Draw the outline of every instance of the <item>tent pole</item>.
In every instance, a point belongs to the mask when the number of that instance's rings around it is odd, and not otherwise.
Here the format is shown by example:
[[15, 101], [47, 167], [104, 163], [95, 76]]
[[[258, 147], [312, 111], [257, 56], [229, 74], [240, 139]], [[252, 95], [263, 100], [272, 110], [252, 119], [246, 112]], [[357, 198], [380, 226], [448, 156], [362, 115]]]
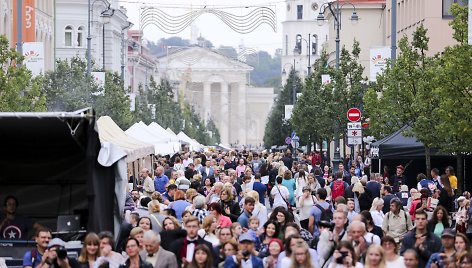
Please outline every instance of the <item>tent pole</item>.
[[136, 190], [137, 190], [137, 182], [136, 184], [137, 180], [136, 181], [137, 177], [136, 179], [135, 165], [133, 160], [132, 164], [132, 168], [133, 180], [133, 189]]
[[381, 160], [379, 157], [379, 174], [382, 174], [381, 169]]

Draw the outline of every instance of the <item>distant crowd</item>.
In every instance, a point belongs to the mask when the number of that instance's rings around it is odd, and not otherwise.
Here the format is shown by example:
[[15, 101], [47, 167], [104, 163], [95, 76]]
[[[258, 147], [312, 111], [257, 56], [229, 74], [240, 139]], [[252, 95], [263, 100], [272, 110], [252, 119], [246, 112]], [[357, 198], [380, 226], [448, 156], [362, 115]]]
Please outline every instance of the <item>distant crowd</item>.
[[[434, 168], [430, 174], [417, 174], [416, 179], [404, 176], [405, 166], [395, 166], [395, 173], [370, 173], [370, 159], [363, 160], [361, 156], [341, 162], [334, 173], [326, 155], [321, 153], [301, 154], [294, 158], [289, 150], [283, 153], [220, 151], [200, 153], [184, 153], [173, 157], [157, 158], [152, 171], [144, 168], [136, 175], [129, 172], [131, 186], [127, 192], [122, 227], [116, 237], [110, 232], [88, 233], [85, 237], [81, 254], [77, 259], [61, 256], [65, 242], [52, 236], [49, 230], [38, 227], [36, 238], [37, 248], [25, 253], [23, 267], [89, 267], [269, 267], [273, 268], [304, 267], [326, 267], [333, 268], [352, 267], [407, 268], [428, 267], [472, 267], [472, 253], [469, 241], [472, 237], [472, 212], [469, 192], [459, 193], [457, 179], [451, 166], [442, 172]], [[11, 198], [5, 200], [5, 211], [0, 216], [0, 231], [4, 231], [10, 203], [16, 207], [18, 202]], [[417, 187], [408, 189], [413, 183]]]

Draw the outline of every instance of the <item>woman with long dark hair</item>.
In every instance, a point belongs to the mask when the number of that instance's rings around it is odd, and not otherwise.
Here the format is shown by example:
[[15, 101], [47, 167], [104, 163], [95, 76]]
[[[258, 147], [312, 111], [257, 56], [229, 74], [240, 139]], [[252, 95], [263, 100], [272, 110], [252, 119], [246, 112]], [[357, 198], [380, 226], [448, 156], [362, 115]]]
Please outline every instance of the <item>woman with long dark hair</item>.
[[428, 226], [427, 226], [429, 231], [434, 233], [436, 236], [440, 238], [443, 230], [450, 227], [449, 221], [448, 214], [447, 210], [443, 207], [441, 206], [437, 206], [432, 215], [432, 219], [428, 222]]
[[263, 232], [259, 237], [259, 238], [261, 242], [261, 246], [259, 250], [258, 249], [259, 253], [258, 257], [263, 258], [269, 255], [269, 245], [270, 241], [274, 238], [278, 238], [280, 233], [279, 224], [275, 221], [267, 221], [263, 226]]
[[188, 267], [191, 268], [212, 268], [213, 266], [213, 260], [211, 251], [206, 245], [202, 244], [197, 246], [196, 246], [192, 260]]

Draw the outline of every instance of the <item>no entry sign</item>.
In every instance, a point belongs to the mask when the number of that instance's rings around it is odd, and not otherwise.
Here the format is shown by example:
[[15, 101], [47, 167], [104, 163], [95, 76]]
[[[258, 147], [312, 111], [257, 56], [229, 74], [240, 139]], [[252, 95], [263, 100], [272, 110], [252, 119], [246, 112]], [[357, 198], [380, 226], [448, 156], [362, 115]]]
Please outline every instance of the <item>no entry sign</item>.
[[351, 122], [358, 122], [361, 118], [361, 111], [357, 108], [350, 108], [347, 113], [347, 119]]

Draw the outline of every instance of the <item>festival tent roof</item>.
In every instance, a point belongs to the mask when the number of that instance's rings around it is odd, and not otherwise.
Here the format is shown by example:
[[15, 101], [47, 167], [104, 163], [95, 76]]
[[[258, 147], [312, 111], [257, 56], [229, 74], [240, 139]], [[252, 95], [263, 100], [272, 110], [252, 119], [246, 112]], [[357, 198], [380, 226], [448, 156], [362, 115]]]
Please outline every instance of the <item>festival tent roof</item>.
[[175, 153], [174, 147], [172, 143], [168, 143], [166, 138], [156, 134], [151, 131], [143, 122], [133, 124], [129, 129], [125, 131], [126, 134], [136, 139], [144, 142], [149, 143], [154, 145], [154, 154], [167, 155], [167, 154], [171, 155]]
[[[371, 152], [372, 158], [376, 159], [378, 158], [383, 159], [412, 158], [425, 158], [425, 147], [423, 143], [417, 140], [415, 136], [406, 136], [401, 134], [412, 129], [407, 125], [406, 125], [401, 128], [395, 132], [388, 136], [382, 139], [371, 144]], [[431, 156], [443, 156], [435, 149], [431, 149]]]
[[108, 116], [102, 116], [97, 120], [97, 124], [99, 135], [101, 142], [109, 142], [114, 144], [120, 147], [127, 155], [126, 162], [132, 162], [138, 159], [145, 157], [154, 153], [154, 146], [151, 144], [143, 142], [129, 136]]
[[155, 134], [160, 136], [164, 138], [168, 141], [178, 142], [179, 140], [179, 138], [177, 136], [173, 135], [167, 131], [157, 123], [155, 122], [153, 122], [149, 124], [148, 128]]
[[177, 134], [177, 135], [179, 138], [189, 143], [192, 151], [199, 151], [201, 150], [203, 146], [195, 140], [190, 138], [190, 137], [183, 132], [182, 131]]
[[175, 136], [177, 136], [173, 130], [169, 128], [168, 128], [165, 130]]

